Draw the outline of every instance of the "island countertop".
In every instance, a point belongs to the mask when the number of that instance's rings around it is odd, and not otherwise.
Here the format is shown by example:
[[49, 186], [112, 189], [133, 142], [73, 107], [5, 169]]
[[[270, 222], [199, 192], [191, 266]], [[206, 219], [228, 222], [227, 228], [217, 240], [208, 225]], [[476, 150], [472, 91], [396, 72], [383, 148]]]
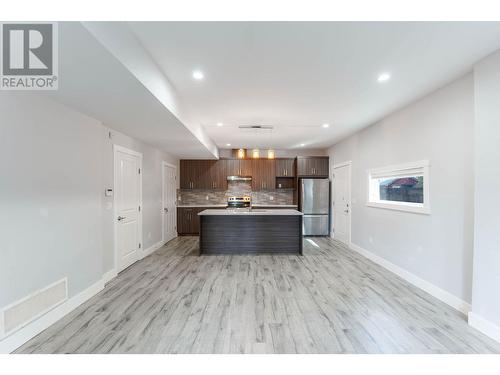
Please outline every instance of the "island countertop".
[[202, 211], [197, 214], [200, 216], [301, 216], [304, 214], [302, 212], [292, 209], [273, 209], [261, 209], [243, 210], [223, 209], [225, 210], [217, 209], [209, 209]]
[[290, 209], [254, 209], [250, 210], [238, 209], [206, 209], [198, 214], [200, 222], [200, 255], [223, 254], [293, 254], [302, 255], [302, 233], [303, 213], [296, 210]]

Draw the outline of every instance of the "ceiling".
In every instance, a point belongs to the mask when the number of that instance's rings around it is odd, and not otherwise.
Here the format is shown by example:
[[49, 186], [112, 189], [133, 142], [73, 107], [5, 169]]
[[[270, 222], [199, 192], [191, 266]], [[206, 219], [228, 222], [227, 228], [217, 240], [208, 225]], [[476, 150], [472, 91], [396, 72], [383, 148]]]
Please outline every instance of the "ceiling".
[[[473, 22], [204, 22], [136, 22], [128, 24], [139, 40], [168, 78], [192, 118], [201, 123], [219, 147], [269, 147], [283, 149], [327, 147], [358, 130], [375, 122], [388, 114], [470, 71], [474, 63], [500, 47], [500, 23]], [[274, 131], [241, 131], [238, 125], [274, 125]], [[376, 81], [381, 72], [390, 72], [392, 78], [383, 84]], [[197, 69], [203, 71], [205, 78], [201, 82], [192, 79], [192, 72]], [[323, 128], [325, 122], [329, 127]]]
[[145, 86], [116, 58], [78, 22], [59, 22], [59, 90], [47, 91], [43, 93], [100, 121], [105, 125], [181, 158], [213, 158], [214, 156], [187, 127], [159, 102]]

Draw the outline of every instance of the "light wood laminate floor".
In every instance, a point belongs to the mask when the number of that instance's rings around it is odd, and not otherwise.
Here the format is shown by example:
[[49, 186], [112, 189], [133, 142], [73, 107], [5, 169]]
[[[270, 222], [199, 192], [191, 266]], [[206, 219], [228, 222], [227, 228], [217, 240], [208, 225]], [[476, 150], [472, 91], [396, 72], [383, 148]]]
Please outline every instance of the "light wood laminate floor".
[[22, 353], [485, 353], [500, 353], [500, 345], [467, 325], [465, 316], [330, 238], [316, 238], [304, 241], [304, 256], [197, 256], [198, 237], [181, 237], [173, 240], [153, 254], [131, 266], [108, 284], [103, 291], [17, 350]]

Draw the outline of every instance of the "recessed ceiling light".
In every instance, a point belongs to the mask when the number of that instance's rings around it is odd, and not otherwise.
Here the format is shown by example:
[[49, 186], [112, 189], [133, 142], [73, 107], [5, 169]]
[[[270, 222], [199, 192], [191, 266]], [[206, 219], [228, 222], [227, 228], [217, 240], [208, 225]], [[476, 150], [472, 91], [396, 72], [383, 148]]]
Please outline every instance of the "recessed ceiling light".
[[306, 145], [303, 143], [299, 145], [302, 147], [304, 147]]
[[228, 146], [228, 147], [232, 145], [229, 143], [227, 143], [226, 146]]
[[330, 125], [327, 123], [326, 123], [321, 126], [324, 128], [328, 128]]
[[222, 127], [223, 125], [224, 124], [220, 122], [218, 123], [217, 124], [218, 127]]
[[387, 72], [383, 72], [385, 73], [381, 73], [378, 77], [378, 79], [377, 77], [378, 82], [384, 82], [388, 81], [391, 77], [391, 75]]
[[196, 70], [194, 72], [193, 70], [192, 77], [196, 80], [202, 80], [204, 79], [204, 75], [202, 71]]

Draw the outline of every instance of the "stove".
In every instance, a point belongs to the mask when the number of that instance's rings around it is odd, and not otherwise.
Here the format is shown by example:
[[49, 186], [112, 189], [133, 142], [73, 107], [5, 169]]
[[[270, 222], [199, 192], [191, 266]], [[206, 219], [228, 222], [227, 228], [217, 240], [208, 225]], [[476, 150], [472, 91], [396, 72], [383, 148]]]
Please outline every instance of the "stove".
[[227, 202], [227, 209], [242, 209], [249, 210], [251, 207], [251, 197], [249, 196], [235, 197], [237, 196], [229, 196]]

